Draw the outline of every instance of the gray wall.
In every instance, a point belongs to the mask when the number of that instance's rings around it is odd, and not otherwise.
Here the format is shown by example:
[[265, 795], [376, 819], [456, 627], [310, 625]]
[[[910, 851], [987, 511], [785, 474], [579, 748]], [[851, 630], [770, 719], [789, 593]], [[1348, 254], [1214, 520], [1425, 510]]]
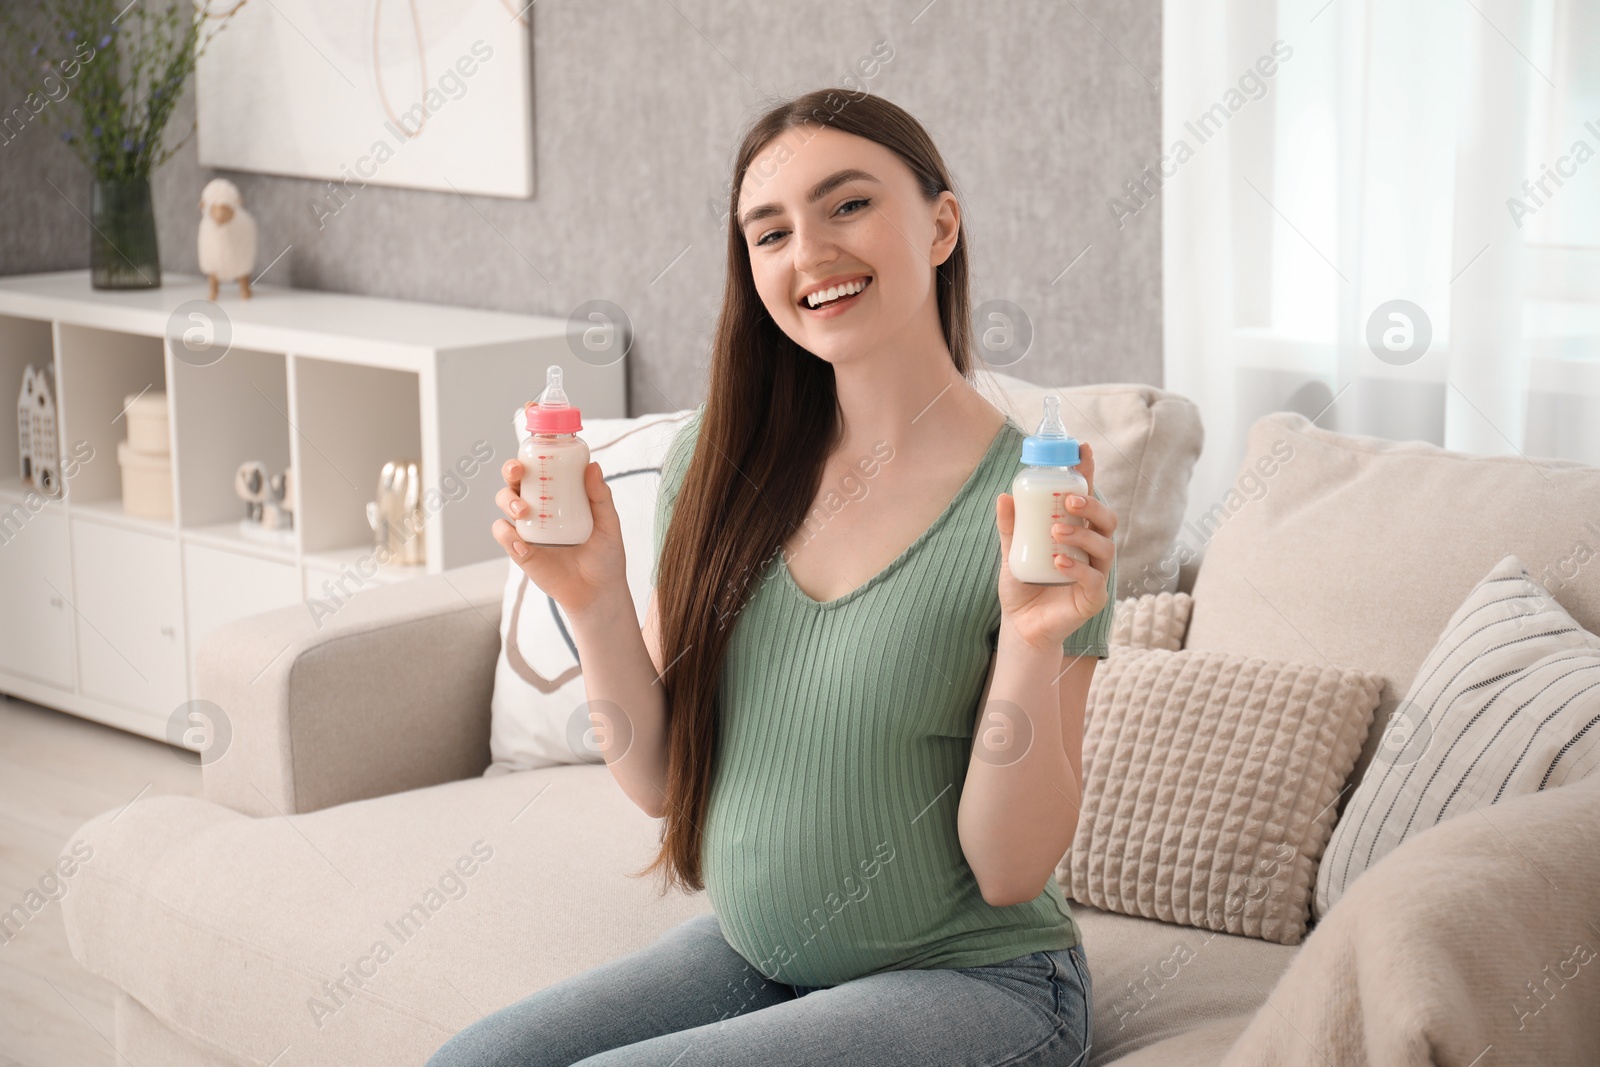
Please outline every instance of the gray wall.
[[[1118, 226], [1107, 202], [1159, 156], [1160, 0], [866, 0], [852, 3], [734, 0], [540, 0], [532, 8], [536, 196], [524, 201], [366, 186], [320, 230], [310, 204], [324, 195], [322, 182], [229, 171], [261, 226], [259, 270], [288, 245], [262, 282], [564, 317], [586, 299], [605, 298], [627, 309], [636, 331], [628, 362], [630, 414], [693, 406], [703, 399], [707, 356], [724, 269], [722, 224], [706, 202], [721, 199], [740, 127], [772, 101], [846, 78], [882, 39], [894, 54], [866, 84], [924, 122], [956, 177], [975, 263], [974, 300], [1007, 299], [1027, 310], [1036, 331], [1030, 354], [1002, 371], [1040, 383], [1161, 382], [1160, 200]], [[87, 267], [89, 177], [52, 129], [36, 121], [0, 151], [0, 275]], [[153, 175], [163, 269], [195, 274], [199, 191], [216, 172], [199, 166], [194, 139]], [[194, 117], [192, 86], [168, 129], [169, 145], [189, 129]], [[0, 101], [8, 112], [22, 97], [9, 86]]]

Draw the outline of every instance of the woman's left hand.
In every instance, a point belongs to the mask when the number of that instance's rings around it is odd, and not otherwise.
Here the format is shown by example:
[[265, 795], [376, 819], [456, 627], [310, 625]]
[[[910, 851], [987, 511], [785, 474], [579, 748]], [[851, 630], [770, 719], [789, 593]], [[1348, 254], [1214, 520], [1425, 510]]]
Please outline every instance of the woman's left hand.
[[[1059, 544], [1072, 544], [1090, 557], [1088, 565], [1060, 552], [1053, 555], [1057, 571], [1075, 580], [1067, 585], [1028, 584], [1012, 576], [1008, 564], [1015, 519], [1015, 500], [1009, 493], [999, 494], [996, 504], [996, 520], [1001, 543], [1001, 563], [998, 585], [1003, 627], [1009, 626], [1016, 635], [1029, 644], [1042, 649], [1060, 648], [1067, 638], [1104, 608], [1108, 600], [1107, 579], [1115, 552], [1112, 536], [1118, 523], [1115, 511], [1093, 496], [1095, 480], [1092, 446], [1083, 442], [1079, 467], [1089, 486], [1089, 496], [1068, 498], [1068, 511], [1089, 521], [1086, 527], [1060, 522], [1052, 527], [1052, 538]], [[1072, 503], [1081, 498], [1082, 505]]]

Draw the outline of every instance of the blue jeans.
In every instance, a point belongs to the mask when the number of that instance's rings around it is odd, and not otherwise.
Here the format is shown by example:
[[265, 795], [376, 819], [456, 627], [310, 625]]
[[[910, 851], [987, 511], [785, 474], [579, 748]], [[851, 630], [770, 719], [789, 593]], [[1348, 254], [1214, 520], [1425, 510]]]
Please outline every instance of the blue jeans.
[[853, 1067], [1085, 1067], [1089, 1059], [1092, 985], [1081, 945], [974, 967], [889, 970], [826, 987], [799, 987], [766, 978], [727, 944], [714, 914], [703, 914], [670, 929], [649, 945], [542, 989], [466, 1027], [433, 1053], [427, 1067], [734, 1067], [849, 1064]]

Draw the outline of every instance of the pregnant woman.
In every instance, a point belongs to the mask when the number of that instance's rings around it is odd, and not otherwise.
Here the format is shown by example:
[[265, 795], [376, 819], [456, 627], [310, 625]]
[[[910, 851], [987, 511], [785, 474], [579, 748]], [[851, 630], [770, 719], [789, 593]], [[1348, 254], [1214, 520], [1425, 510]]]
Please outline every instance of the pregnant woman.
[[1113, 609], [1115, 516], [1095, 489], [1092, 449], [1082, 448], [1090, 493], [1067, 504], [1088, 526], [1056, 525], [1053, 535], [1089, 558], [1055, 557], [1066, 584], [1023, 584], [1007, 571], [1015, 503], [1007, 492], [1026, 431], [974, 390], [968, 252], [960, 205], [938, 151], [916, 119], [881, 98], [823, 89], [782, 104], [757, 119], [742, 142], [732, 177], [725, 290], [713, 344], [707, 398], [677, 432], [666, 457], [655, 519], [655, 580], [642, 633], [626, 581], [620, 521], [598, 463], [584, 471], [595, 532], [579, 547], [523, 545], [510, 521], [522, 516], [517, 461], [506, 463], [493, 536], [569, 616], [604, 757], [620, 788], [663, 826], [662, 847], [651, 866], [670, 888], [707, 891], [712, 911], [676, 926], [645, 947], [540, 990], [467, 1027], [434, 1053], [430, 1065], [726, 1066], [1086, 1065], [1090, 1046], [1091, 980], [1078, 929], [1052, 872], [1077, 828], [1085, 700], [1098, 657], [1106, 656]]

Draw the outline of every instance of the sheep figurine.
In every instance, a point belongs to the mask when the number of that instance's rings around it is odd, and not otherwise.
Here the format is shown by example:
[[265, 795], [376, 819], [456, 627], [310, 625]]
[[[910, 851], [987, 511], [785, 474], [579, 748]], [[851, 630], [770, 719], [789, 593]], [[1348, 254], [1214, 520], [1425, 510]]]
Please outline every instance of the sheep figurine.
[[209, 300], [216, 301], [220, 282], [237, 280], [242, 299], [251, 297], [249, 276], [256, 258], [257, 228], [254, 218], [242, 205], [242, 197], [237, 187], [228, 179], [216, 178], [205, 184], [200, 201], [202, 216], [198, 233], [198, 258], [200, 269], [209, 279]]

